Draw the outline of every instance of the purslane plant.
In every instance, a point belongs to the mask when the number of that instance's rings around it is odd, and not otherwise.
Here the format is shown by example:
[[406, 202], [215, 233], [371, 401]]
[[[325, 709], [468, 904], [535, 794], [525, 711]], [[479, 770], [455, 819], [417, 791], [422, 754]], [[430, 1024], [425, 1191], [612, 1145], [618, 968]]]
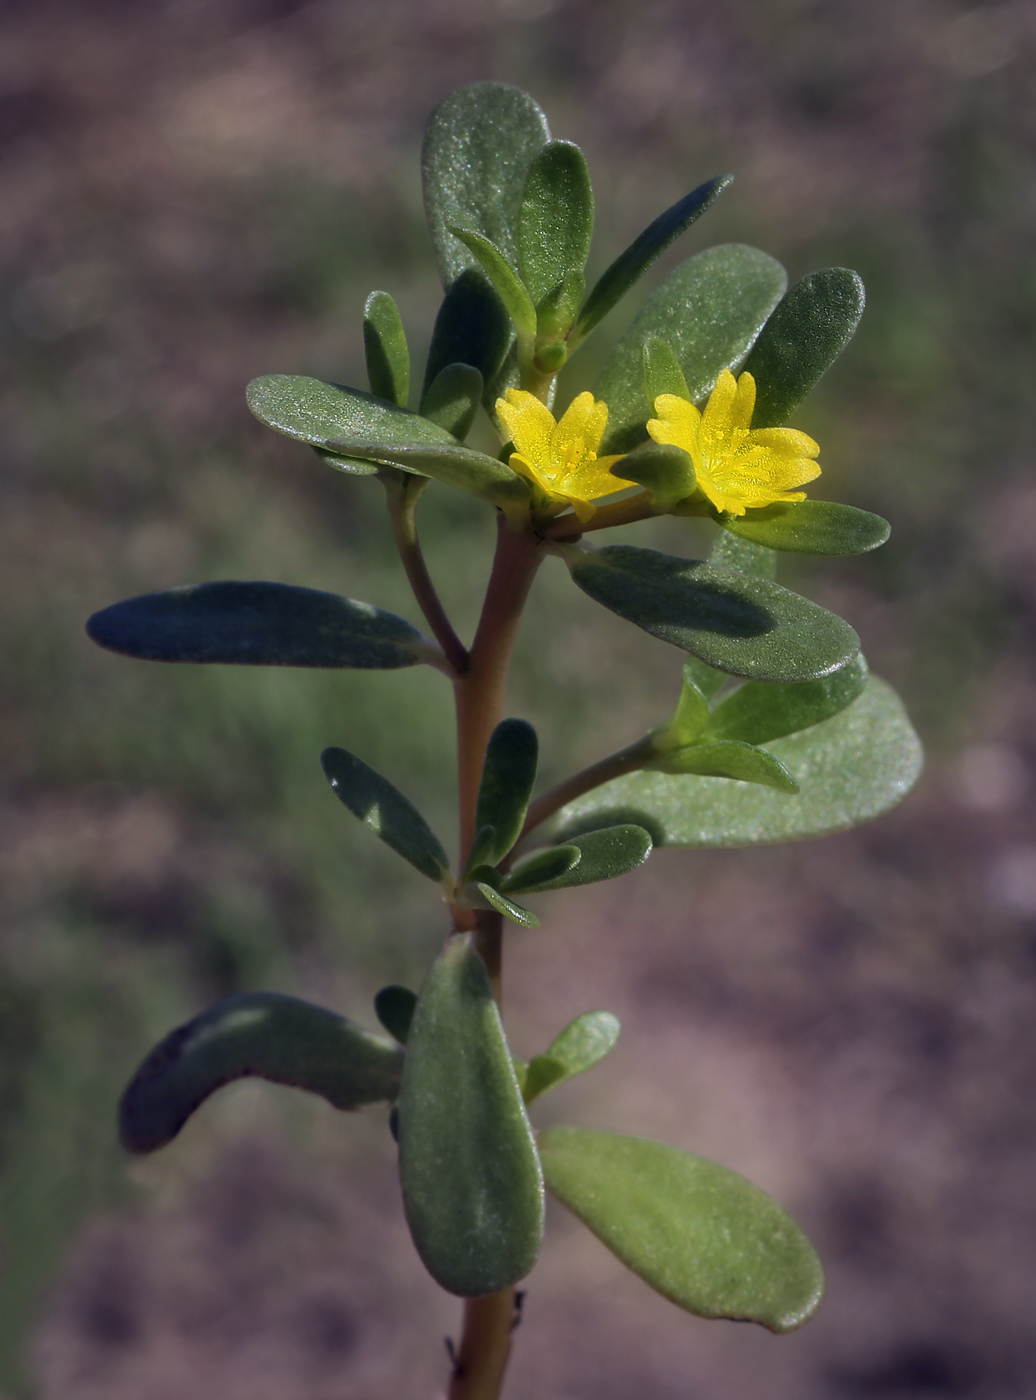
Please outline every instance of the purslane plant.
[[[459, 859], [456, 864], [410, 800], [354, 753], [329, 747], [322, 768], [340, 802], [445, 894], [453, 926], [418, 993], [394, 984], [378, 994], [374, 1009], [387, 1037], [296, 998], [264, 992], [228, 998], [173, 1032], [145, 1060], [121, 1101], [121, 1140], [132, 1153], [167, 1144], [204, 1099], [224, 1083], [249, 1074], [311, 1090], [343, 1111], [385, 1102], [397, 1141], [405, 1211], [418, 1253], [434, 1279], [466, 1302], [450, 1385], [451, 1400], [488, 1400], [499, 1393], [510, 1347], [516, 1287], [540, 1252], [545, 1187], [653, 1289], [698, 1317], [750, 1319], [780, 1333], [801, 1325], [820, 1304], [820, 1262], [796, 1224], [764, 1193], [730, 1170], [659, 1142], [569, 1126], [534, 1132], [527, 1109], [543, 1094], [602, 1060], [618, 1039], [617, 1018], [599, 1009], [582, 1014], [526, 1065], [511, 1057], [499, 1012], [504, 928], [535, 929], [539, 894], [617, 877], [643, 864], [654, 847], [740, 846], [820, 835], [878, 816], [908, 792], [920, 768], [920, 747], [895, 693], [868, 673], [855, 632], [843, 620], [773, 581], [779, 551], [841, 556], [871, 550], [888, 538], [887, 522], [858, 508], [808, 498], [803, 488], [820, 474], [817, 443], [783, 423], [852, 337], [864, 304], [860, 278], [839, 267], [812, 273], [790, 288], [778, 262], [742, 244], [712, 248], [681, 263], [651, 296], [613, 351], [594, 388], [553, 413], [557, 373], [660, 253], [705, 211], [729, 181], [711, 179], [657, 218], [585, 293], [594, 197], [579, 147], [552, 138], [538, 105], [516, 88], [486, 82], [457, 89], [432, 114], [422, 154], [426, 203], [444, 286], [416, 411], [410, 410], [410, 357], [399, 311], [387, 292], [371, 293], [363, 324], [369, 391], [279, 374], [255, 380], [247, 397], [259, 420], [314, 449], [334, 469], [381, 480], [401, 560], [430, 634], [366, 602], [273, 582], [210, 582], [126, 601], [94, 615], [88, 632], [100, 645], [129, 656], [166, 661], [385, 669], [431, 664], [455, 686], [459, 765]], [[525, 720], [506, 716], [505, 686], [512, 647], [536, 568], [550, 554], [564, 561], [576, 586], [608, 610], [687, 653], [680, 693], [649, 733], [536, 797], [537, 734]], [[460, 641], [434, 589], [418, 540], [415, 509], [430, 479], [479, 497], [498, 515], [497, 553], [472, 645]], [[586, 535], [659, 515], [701, 516], [719, 527], [707, 561], [624, 544], [595, 546]], [[500, 434], [498, 458], [464, 445], [481, 405]]]

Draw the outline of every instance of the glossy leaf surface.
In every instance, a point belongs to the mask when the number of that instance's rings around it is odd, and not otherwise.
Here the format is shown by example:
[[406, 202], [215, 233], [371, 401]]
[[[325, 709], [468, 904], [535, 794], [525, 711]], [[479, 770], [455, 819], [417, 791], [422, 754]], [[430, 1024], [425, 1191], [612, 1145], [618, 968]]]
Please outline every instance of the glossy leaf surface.
[[338, 747], [330, 747], [323, 751], [320, 762], [332, 788], [342, 803], [384, 842], [428, 878], [439, 882], [449, 871], [448, 857], [421, 814], [389, 781], [350, 752]]
[[698, 743], [666, 753], [650, 764], [650, 770], [671, 774], [693, 774], [762, 785], [787, 794], [798, 794], [798, 785], [781, 762], [763, 749], [735, 740], [721, 740], [709, 743]]
[[670, 505], [691, 494], [695, 490], [696, 480], [692, 459], [684, 449], [670, 445], [651, 442], [642, 445], [624, 457], [612, 467], [612, 473], [621, 480], [636, 482], [646, 489], [660, 506]]
[[582, 272], [588, 257], [594, 222], [594, 200], [586, 160], [578, 146], [566, 141], [552, 141], [537, 154], [531, 165], [520, 208], [518, 230], [519, 264], [524, 283], [534, 303], [538, 304], [570, 271]]
[[762, 579], [775, 580], [777, 571], [777, 556], [773, 550], [738, 536], [726, 530], [720, 530], [709, 553], [709, 563], [720, 567], [732, 569]]
[[571, 269], [545, 295], [537, 304], [537, 336], [563, 338], [568, 332], [578, 311], [585, 288], [585, 275], [580, 271]]
[[538, 1134], [546, 1185], [628, 1268], [674, 1304], [700, 1317], [756, 1321], [776, 1333], [790, 1332], [810, 1319], [822, 1300], [824, 1284], [820, 1260], [799, 1227], [772, 1199], [741, 1176], [713, 1162], [651, 1140], [579, 1128], [555, 1127]]
[[475, 824], [476, 832], [491, 826], [494, 833], [493, 839], [480, 856], [487, 864], [494, 865], [511, 850], [521, 831], [536, 775], [538, 755], [538, 740], [533, 726], [521, 719], [505, 719], [494, 730], [488, 743], [477, 803]]
[[774, 311], [741, 368], [754, 374], [757, 392], [752, 426], [758, 428], [782, 425], [847, 345], [858, 326], [864, 307], [865, 296], [863, 282], [856, 273], [844, 268], [829, 268], [806, 275], [792, 286]]
[[604, 1059], [617, 1043], [621, 1028], [618, 1018], [608, 1011], [597, 1010], [581, 1014], [560, 1032], [542, 1056], [534, 1057], [527, 1067], [523, 1094], [527, 1104], [547, 1091], [588, 1070]]
[[393, 298], [384, 291], [373, 291], [368, 298], [364, 310], [363, 336], [366, 363], [371, 392], [375, 396], [392, 402], [405, 409], [408, 401], [410, 373], [410, 356], [404, 329], [398, 308]]
[[889, 523], [878, 515], [844, 504], [809, 499], [799, 502], [777, 502], [765, 507], [748, 511], [744, 516], [725, 519], [722, 525], [732, 534], [773, 550], [833, 557], [865, 553], [885, 543], [890, 533]]
[[422, 170], [425, 205], [444, 287], [448, 287], [465, 269], [475, 266], [475, 259], [449, 231], [451, 224], [473, 229], [496, 244], [515, 268], [518, 264], [517, 231], [520, 205], [532, 161], [550, 138], [546, 117], [532, 98], [516, 87], [494, 82], [478, 82], [455, 89], [437, 106], [428, 123], [422, 153]]
[[471, 428], [482, 397], [483, 381], [479, 370], [470, 365], [455, 363], [444, 367], [431, 383], [421, 405], [421, 414], [460, 440], [466, 437]]
[[476, 886], [488, 905], [506, 918], [522, 927], [529, 928], [538, 928], [541, 922], [537, 916], [512, 900], [498, 889], [495, 883], [492, 884], [486, 881], [477, 881]]
[[[694, 741], [709, 720], [708, 695], [698, 682], [688, 662], [684, 667], [681, 688], [676, 709], [664, 727], [660, 726], [654, 733], [654, 745], [662, 752], [683, 747]], [[720, 672], [709, 673], [721, 677], [720, 684], [726, 679]]]
[[301, 1088], [324, 1097], [336, 1108], [348, 1110], [398, 1097], [404, 1058], [399, 1047], [328, 1010], [297, 999], [269, 992], [255, 992], [227, 998], [171, 1033], [146, 1057], [123, 1095], [119, 1110], [119, 1131], [124, 1148], [133, 1153], [149, 1153], [171, 1141], [202, 1102], [223, 1085], [248, 1075]]
[[402, 1089], [399, 1097], [400, 1167], [406, 1215], [418, 1252], [432, 1276], [448, 1291], [464, 1296], [480, 1295], [508, 1287], [530, 1271], [539, 1252], [543, 1228], [543, 1183], [538, 1158], [515, 1072], [483, 962], [464, 938], [453, 938], [433, 965], [422, 986], [408, 1042]]
[[529, 498], [527, 485], [510, 467], [487, 455], [464, 446], [451, 439], [451, 446], [423, 446], [395, 445], [361, 440], [338, 444], [355, 456], [365, 456], [380, 463], [435, 479], [498, 505], [505, 511], [526, 512]]
[[865, 688], [868, 672], [864, 657], [858, 656], [845, 667], [819, 680], [787, 685], [747, 682], [719, 704], [708, 718], [700, 735], [703, 739], [737, 739], [753, 745], [763, 744], [810, 727], [839, 713], [855, 700]]
[[322, 462], [349, 475], [367, 476], [376, 475], [380, 469], [378, 464], [368, 461], [350, 458], [329, 451], [320, 447], [314, 447], [313, 450]]
[[410, 412], [389, 401], [347, 386], [340, 386], [308, 377], [274, 374], [252, 380], [246, 391], [249, 408], [259, 420], [275, 430], [295, 439], [348, 456], [353, 455], [341, 444], [359, 441], [395, 446], [451, 446], [456, 442], [452, 435], [419, 415]]
[[581, 853], [581, 860], [566, 873], [549, 880], [545, 880], [536, 887], [537, 892], [575, 887], [617, 877], [641, 866], [651, 853], [653, 843], [649, 832], [643, 828], [632, 824], [621, 824], [600, 829], [585, 831], [564, 844], [578, 847]]
[[469, 250], [479, 263], [491, 281], [520, 335], [532, 338], [536, 331], [536, 310], [528, 292], [505, 255], [493, 242], [474, 231], [455, 226], [450, 230]]
[[560, 846], [539, 852], [519, 865], [501, 880], [500, 889], [505, 894], [517, 894], [538, 888], [544, 883], [565, 876], [580, 862], [582, 853], [577, 846]]
[[390, 984], [379, 991], [374, 998], [374, 1009], [380, 1023], [396, 1041], [405, 1046], [416, 1007], [417, 996], [412, 990], [397, 984]]
[[589, 551], [576, 548], [565, 553], [574, 581], [584, 592], [610, 610], [648, 632], [733, 675], [768, 681], [798, 681], [825, 675], [846, 663], [859, 651], [859, 641], [853, 629], [834, 614], [772, 582], [708, 564], [622, 544]]
[[579, 831], [610, 821], [638, 822], [650, 831], [658, 845], [693, 847], [733, 847], [813, 837], [852, 827], [892, 808], [910, 791], [920, 773], [923, 752], [899, 698], [889, 686], [872, 676], [858, 699], [831, 719], [766, 745], [799, 783], [800, 793], [795, 797], [716, 779], [640, 772], [610, 782], [565, 807], [551, 829], [556, 840], [577, 841]]
[[189, 586], [124, 601], [92, 615], [86, 626], [92, 640], [112, 651], [142, 659], [181, 662], [370, 669], [396, 669], [439, 659], [439, 649], [407, 621], [373, 606], [320, 591], [276, 583], [223, 581]]
[[669, 344], [659, 336], [650, 335], [644, 340], [642, 352], [643, 357], [645, 392], [650, 412], [653, 417], [655, 399], [663, 394], [672, 394], [685, 399], [691, 397], [684, 374], [677, 356]]
[[440, 372], [450, 364], [465, 363], [479, 370], [483, 378], [486, 398], [497, 397], [492, 392], [513, 339], [513, 330], [510, 318], [498, 295], [479, 269], [470, 269], [460, 274], [446, 292], [436, 317], [427, 360], [422, 393], [422, 399]]
[[699, 217], [731, 182], [732, 176], [721, 176], [705, 182], [656, 218], [610, 266], [594, 286], [573, 332], [573, 341], [581, 341], [617, 303], [665, 249]]
[[731, 244], [709, 249], [682, 263], [657, 289], [617, 345], [595, 385], [594, 396], [609, 403], [609, 424], [601, 446], [601, 454], [630, 451], [647, 437], [646, 422], [653, 414], [644, 387], [643, 346], [649, 337], [660, 336], [674, 351], [693, 399], [698, 400], [710, 391], [721, 369], [738, 367], [786, 288], [785, 270], [766, 254], [743, 245]]

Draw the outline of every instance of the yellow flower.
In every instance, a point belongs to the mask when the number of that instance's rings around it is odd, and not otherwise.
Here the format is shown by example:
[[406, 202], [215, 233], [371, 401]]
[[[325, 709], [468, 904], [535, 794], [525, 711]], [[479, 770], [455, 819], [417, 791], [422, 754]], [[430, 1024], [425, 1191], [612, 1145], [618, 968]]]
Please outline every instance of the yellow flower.
[[596, 456], [607, 423], [608, 409], [604, 401], [595, 401], [590, 391], [579, 394], [558, 421], [541, 401], [529, 392], [511, 388], [496, 403], [496, 410], [518, 450], [510, 456], [510, 467], [538, 488], [536, 505], [543, 510], [571, 504], [581, 522], [587, 522], [597, 510], [590, 502], [633, 484], [615, 477], [609, 469], [622, 455]]
[[803, 432], [787, 428], [750, 429], [756, 394], [754, 377], [746, 371], [736, 380], [728, 368], [721, 372], [703, 413], [678, 395], [662, 394], [655, 401], [656, 418], [647, 423], [648, 432], [655, 442], [681, 447], [691, 455], [699, 488], [718, 510], [741, 516], [747, 508], [761, 507], [779, 501], [800, 501], [806, 493], [792, 490], [818, 477], [821, 469], [814, 459], [820, 446]]

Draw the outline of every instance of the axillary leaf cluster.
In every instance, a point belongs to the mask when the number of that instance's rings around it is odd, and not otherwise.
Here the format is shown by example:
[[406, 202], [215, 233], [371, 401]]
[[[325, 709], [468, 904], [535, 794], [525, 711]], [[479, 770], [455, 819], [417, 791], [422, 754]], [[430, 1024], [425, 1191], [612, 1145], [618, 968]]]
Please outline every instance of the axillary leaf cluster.
[[[250, 384], [247, 401], [260, 421], [315, 450], [325, 466], [379, 482], [422, 626], [361, 601], [273, 582], [209, 581], [115, 604], [90, 619], [89, 635], [107, 649], [150, 661], [368, 669], [432, 665], [454, 686], [458, 711], [460, 839], [453, 851], [391, 780], [343, 747], [326, 748], [321, 763], [333, 793], [371, 832], [441, 890], [451, 916], [443, 947], [418, 992], [393, 984], [374, 1003], [385, 1035], [297, 999], [261, 992], [220, 1002], [173, 1032], [145, 1060], [122, 1100], [121, 1136], [130, 1152], [150, 1152], [172, 1140], [204, 1098], [246, 1074], [308, 1089], [342, 1111], [386, 1103], [397, 1142], [405, 1213], [421, 1260], [441, 1286], [469, 1300], [450, 1396], [495, 1396], [510, 1342], [509, 1290], [532, 1269], [542, 1245], [544, 1190], [554, 1193], [635, 1275], [698, 1317], [750, 1319], [778, 1333], [801, 1325], [820, 1303], [823, 1273], [808, 1240], [778, 1205], [731, 1170], [656, 1141], [558, 1125], [536, 1134], [528, 1112], [534, 1101], [596, 1064], [615, 1047], [620, 1026], [609, 1011], [586, 1011], [527, 1064], [512, 1055], [499, 1011], [504, 932], [522, 939], [549, 917], [552, 892], [619, 877], [641, 866], [655, 848], [744, 845], [822, 835], [880, 815], [903, 797], [918, 775], [921, 749], [895, 692], [869, 673], [849, 624], [774, 580], [779, 552], [856, 555], [884, 543], [889, 525], [865, 510], [808, 496], [821, 471], [819, 444], [785, 421], [850, 340], [864, 307], [861, 279], [841, 267], [815, 271], [791, 286], [775, 259], [737, 243], [690, 255], [659, 285], [618, 340], [593, 388], [565, 401], [557, 375], [662, 252], [709, 209], [729, 177], [710, 178], [661, 214], [593, 282], [587, 282], [595, 199], [580, 148], [551, 138], [545, 116], [525, 92], [485, 82], [451, 92], [431, 116], [423, 149], [424, 196], [444, 289], [423, 373], [414, 374], [403, 319], [389, 292], [372, 291], [362, 319], [366, 388], [273, 373]], [[650, 731], [544, 792], [537, 787], [538, 736], [526, 719], [506, 716], [507, 663], [533, 575], [544, 558], [560, 559], [585, 596], [686, 655], [680, 689]], [[477, 633], [465, 644], [443, 609], [421, 552], [416, 510], [430, 479], [477, 498], [497, 520], [497, 551]], [[717, 528], [709, 557], [699, 560], [626, 543], [595, 545], [587, 535], [663, 515], [703, 517]], [[466, 444], [482, 411], [500, 435], [497, 456]]]

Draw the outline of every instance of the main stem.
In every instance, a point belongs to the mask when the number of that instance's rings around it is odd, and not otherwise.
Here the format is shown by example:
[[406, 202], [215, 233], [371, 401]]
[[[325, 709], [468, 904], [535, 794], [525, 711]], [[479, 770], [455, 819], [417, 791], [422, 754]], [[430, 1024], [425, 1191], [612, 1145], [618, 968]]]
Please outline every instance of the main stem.
[[[530, 532], [512, 534], [502, 516], [498, 523], [497, 548], [481, 616], [465, 670], [455, 681], [458, 743], [458, 766], [461, 861], [465, 862], [474, 837], [477, 799], [489, 736], [503, 717], [507, 673], [520, 619], [542, 552], [538, 539]], [[508, 1288], [492, 1294], [465, 1299], [462, 1338], [456, 1354], [448, 1400], [497, 1400], [509, 1357], [515, 1309], [515, 1289]], [[502, 918], [495, 911], [457, 911], [457, 927], [473, 931], [476, 948], [484, 960], [498, 1004], [501, 1000]]]

